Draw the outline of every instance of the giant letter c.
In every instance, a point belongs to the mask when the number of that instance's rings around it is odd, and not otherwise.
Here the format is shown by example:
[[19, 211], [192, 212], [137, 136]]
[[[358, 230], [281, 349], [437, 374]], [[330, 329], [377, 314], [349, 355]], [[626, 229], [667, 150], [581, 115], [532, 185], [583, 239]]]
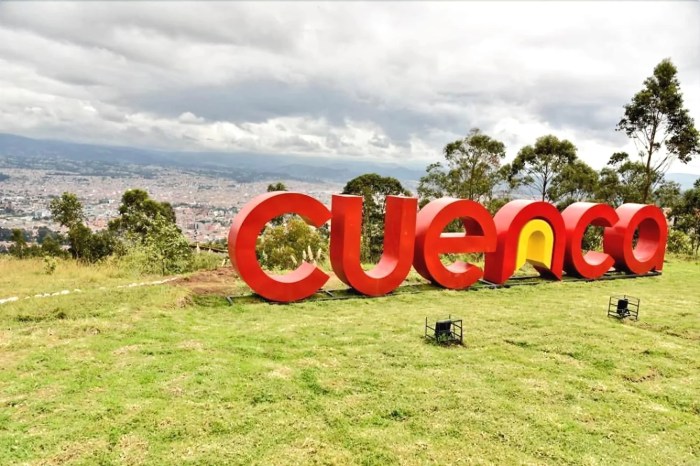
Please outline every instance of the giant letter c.
[[587, 228], [590, 225], [606, 227], [611, 227], [617, 223], [618, 215], [610, 205], [586, 202], [576, 202], [567, 207], [562, 213], [566, 231], [566, 246], [564, 264], [564, 269], [568, 274], [590, 279], [598, 278], [607, 272], [614, 265], [614, 260], [609, 254], [596, 251], [589, 251], [584, 255], [580, 244]]
[[233, 267], [254, 292], [269, 300], [281, 302], [297, 301], [313, 295], [325, 284], [329, 276], [312, 264], [304, 261], [296, 270], [284, 275], [274, 275], [266, 273], [261, 267], [256, 257], [256, 245], [258, 237], [268, 221], [283, 214], [295, 213], [299, 215], [309, 224], [319, 227], [329, 220], [331, 213], [321, 202], [305, 194], [282, 192], [272, 192], [255, 197], [237, 214], [230, 228], [228, 239], [228, 252]]

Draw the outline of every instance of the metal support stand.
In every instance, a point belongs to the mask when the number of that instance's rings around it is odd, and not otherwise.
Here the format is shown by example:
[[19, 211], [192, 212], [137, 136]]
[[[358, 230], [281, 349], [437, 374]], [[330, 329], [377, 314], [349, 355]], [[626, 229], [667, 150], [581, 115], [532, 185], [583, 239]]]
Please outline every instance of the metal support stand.
[[620, 319], [631, 318], [636, 321], [638, 318], [640, 299], [626, 295], [620, 296], [612, 296], [609, 298], [608, 317], [612, 317]]
[[456, 343], [462, 345], [463, 343], [463, 327], [461, 319], [452, 319], [450, 315], [448, 319], [436, 321], [434, 328], [428, 325], [428, 318], [425, 319], [425, 338], [433, 340], [439, 344], [449, 344]]

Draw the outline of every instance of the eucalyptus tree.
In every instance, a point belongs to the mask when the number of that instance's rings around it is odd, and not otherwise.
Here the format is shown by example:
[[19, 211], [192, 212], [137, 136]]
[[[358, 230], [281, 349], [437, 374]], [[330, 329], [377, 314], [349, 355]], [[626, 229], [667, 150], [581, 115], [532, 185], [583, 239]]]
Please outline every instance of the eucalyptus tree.
[[369, 173], [358, 176], [347, 182], [341, 194], [363, 195], [363, 217], [362, 236], [364, 241], [361, 250], [362, 261], [373, 261], [380, 257], [383, 249], [384, 231], [385, 200], [387, 195], [403, 195], [408, 196], [412, 194], [403, 187], [397, 178], [381, 176], [375, 173]]
[[501, 174], [501, 162], [505, 155], [505, 144], [485, 134], [481, 133], [479, 129], [472, 129], [465, 138], [456, 140], [447, 144], [443, 150], [444, 161], [435, 162], [427, 167], [425, 176], [420, 179], [418, 193], [423, 204], [430, 200], [446, 196], [477, 201], [487, 203], [493, 199], [496, 186], [505, 179]]
[[645, 203], [651, 200], [655, 185], [661, 180], [673, 161], [677, 160], [683, 163], [687, 163], [700, 152], [700, 134], [694, 125], [694, 121], [684, 106], [677, 69], [669, 59], [664, 59], [654, 68], [653, 75], [645, 79], [643, 89], [634, 95], [631, 102], [624, 106], [624, 114], [615, 129], [623, 132], [635, 142], [640, 160], [644, 168], [644, 176], [641, 191], [641, 202]]
[[577, 150], [573, 143], [565, 139], [561, 140], [553, 135], [546, 135], [537, 139], [534, 145], [529, 145], [522, 148], [510, 165], [510, 180], [513, 185], [520, 185], [529, 187], [542, 201], [557, 201], [554, 197], [557, 193], [554, 185], [556, 179], [561, 177], [567, 166], [577, 161]]

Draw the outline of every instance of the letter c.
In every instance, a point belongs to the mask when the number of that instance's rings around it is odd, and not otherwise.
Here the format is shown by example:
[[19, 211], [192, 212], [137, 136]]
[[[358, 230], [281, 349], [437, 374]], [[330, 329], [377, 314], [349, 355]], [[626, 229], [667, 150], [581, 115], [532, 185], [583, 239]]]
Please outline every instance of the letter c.
[[614, 259], [607, 253], [595, 251], [589, 251], [584, 254], [581, 247], [581, 243], [587, 227], [591, 225], [605, 227], [611, 227], [617, 223], [619, 218], [615, 210], [610, 206], [605, 204], [585, 202], [577, 202], [572, 204], [562, 212], [566, 233], [566, 246], [564, 264], [564, 269], [568, 274], [588, 279], [595, 279], [605, 274], [614, 264]]
[[289, 302], [304, 299], [316, 293], [330, 277], [313, 264], [304, 261], [296, 270], [284, 275], [267, 274], [261, 267], [257, 259], [256, 250], [257, 239], [267, 222], [280, 215], [294, 213], [300, 215], [307, 224], [319, 227], [330, 219], [331, 213], [321, 202], [305, 194], [286, 192], [272, 192], [255, 197], [237, 214], [231, 226], [228, 237], [228, 252], [233, 267], [254, 292], [269, 300], [281, 302]]

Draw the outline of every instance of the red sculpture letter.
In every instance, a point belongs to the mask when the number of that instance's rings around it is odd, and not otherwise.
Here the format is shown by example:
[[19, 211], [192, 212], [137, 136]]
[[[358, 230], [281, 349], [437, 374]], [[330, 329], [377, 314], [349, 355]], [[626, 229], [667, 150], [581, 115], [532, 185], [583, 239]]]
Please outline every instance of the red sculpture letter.
[[[488, 252], [494, 251], [496, 247], [496, 232], [493, 220], [486, 209], [474, 201], [449, 198], [441, 198], [426, 205], [418, 214], [416, 232], [414, 267], [423, 277], [446, 288], [457, 289], [467, 288], [478, 280], [482, 275], [482, 270], [476, 265], [460, 261], [447, 266], [440, 261], [440, 254], [449, 253]], [[460, 218], [467, 233], [443, 233], [444, 229], [452, 220]]]
[[[652, 205], [634, 204], [622, 204], [616, 211], [620, 219], [614, 226], [605, 229], [604, 234], [603, 247], [604, 251], [613, 257], [615, 268], [637, 274], [644, 274], [652, 270], [662, 271], [668, 232], [668, 226], [664, 215], [660, 208]], [[634, 233], [638, 229], [639, 233], [636, 248], [633, 245]]]
[[547, 228], [547, 236], [540, 233], [538, 237], [548, 241], [536, 241], [538, 258], [543, 259], [537, 262], [531, 261], [536, 270], [543, 276], [560, 280], [562, 276], [563, 268], [564, 252], [566, 244], [564, 224], [560, 213], [553, 205], [546, 202], [525, 200], [516, 200], [508, 203], [499, 210], [494, 217], [494, 221], [497, 234], [497, 247], [494, 253], [486, 253], [484, 277], [488, 281], [499, 284], [505, 283], [515, 271], [518, 260], [527, 256], [527, 252], [519, 249], [528, 248], [530, 243], [529, 238], [521, 238], [521, 232], [527, 224], [534, 222], [535, 226], [532, 231], [541, 230], [543, 226]]
[[317, 267], [305, 261], [297, 269], [286, 275], [274, 275], [266, 273], [257, 261], [256, 250], [256, 242], [264, 226], [272, 219], [283, 214], [294, 213], [298, 214], [309, 224], [319, 227], [331, 218], [329, 210], [317, 200], [305, 194], [281, 192], [273, 192], [254, 197], [235, 217], [230, 229], [228, 239], [228, 252], [232, 264], [242, 278], [254, 292], [269, 300], [283, 302], [289, 302], [303, 299], [314, 294], [325, 284], [329, 277]]
[[413, 247], [416, 221], [417, 199], [397, 196], [386, 196], [384, 248], [380, 261], [372, 270], [364, 271], [361, 266], [360, 251], [363, 200], [362, 196], [334, 195], [332, 199], [332, 212], [330, 252], [331, 265], [337, 276], [345, 283], [360, 293], [371, 296], [379, 296], [389, 293], [400, 285], [409, 273], [413, 258]]
[[613, 258], [608, 254], [595, 251], [588, 251], [584, 256], [581, 246], [582, 239], [588, 226], [592, 225], [604, 227], [610, 227], [616, 224], [619, 218], [616, 212], [611, 206], [604, 204], [584, 202], [577, 202], [566, 208], [561, 214], [564, 221], [566, 232], [566, 246], [564, 264], [564, 269], [568, 274], [594, 280], [606, 273], [614, 264]]

